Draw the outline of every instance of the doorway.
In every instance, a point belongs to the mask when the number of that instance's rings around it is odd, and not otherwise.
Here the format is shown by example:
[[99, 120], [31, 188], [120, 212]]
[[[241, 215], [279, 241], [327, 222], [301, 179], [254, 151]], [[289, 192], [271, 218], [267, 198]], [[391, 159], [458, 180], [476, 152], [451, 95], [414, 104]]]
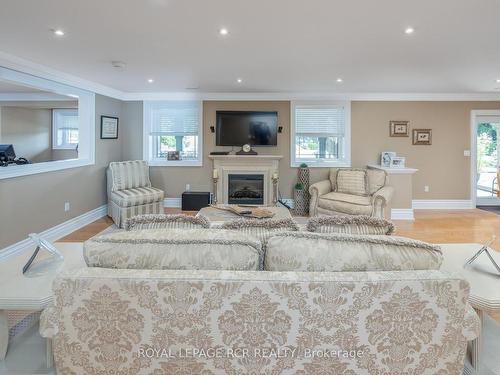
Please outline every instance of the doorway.
[[471, 155], [472, 183], [471, 187], [473, 203], [475, 202], [475, 206], [500, 206], [500, 191], [499, 187], [500, 171], [500, 143], [498, 137], [500, 134], [500, 111], [495, 111], [492, 110], [488, 111], [472, 111], [471, 142], [472, 140]]

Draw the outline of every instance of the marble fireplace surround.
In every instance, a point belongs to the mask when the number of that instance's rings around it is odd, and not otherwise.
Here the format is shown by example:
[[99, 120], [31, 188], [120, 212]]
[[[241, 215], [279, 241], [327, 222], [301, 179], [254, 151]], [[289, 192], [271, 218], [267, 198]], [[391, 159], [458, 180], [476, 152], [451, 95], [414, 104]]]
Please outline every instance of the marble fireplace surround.
[[273, 195], [272, 174], [279, 171], [279, 161], [284, 157], [281, 155], [211, 155], [209, 156], [213, 161], [213, 168], [218, 170], [217, 198], [217, 202], [223, 204], [228, 204], [228, 186], [230, 174], [255, 174], [264, 176], [264, 205], [272, 205]]

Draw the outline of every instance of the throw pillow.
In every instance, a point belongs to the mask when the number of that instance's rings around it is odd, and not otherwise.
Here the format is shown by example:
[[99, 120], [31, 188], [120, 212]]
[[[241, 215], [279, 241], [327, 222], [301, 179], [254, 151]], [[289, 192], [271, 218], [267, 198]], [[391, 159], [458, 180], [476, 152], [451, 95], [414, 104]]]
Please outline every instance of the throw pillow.
[[341, 233], [357, 235], [389, 235], [393, 234], [395, 227], [391, 221], [384, 219], [362, 215], [358, 216], [325, 216], [313, 217], [309, 219], [306, 226], [306, 230], [310, 232], [327, 233]]
[[340, 193], [363, 196], [368, 196], [368, 188], [367, 175], [366, 170], [346, 169], [341, 169], [337, 171], [336, 182], [336, 191]]

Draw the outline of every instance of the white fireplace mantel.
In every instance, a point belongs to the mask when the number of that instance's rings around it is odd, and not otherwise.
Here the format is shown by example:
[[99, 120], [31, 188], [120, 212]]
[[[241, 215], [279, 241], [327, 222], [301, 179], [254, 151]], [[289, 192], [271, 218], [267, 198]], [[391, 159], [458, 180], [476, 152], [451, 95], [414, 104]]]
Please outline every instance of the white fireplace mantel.
[[281, 155], [212, 155], [208, 156], [213, 160], [213, 168], [218, 170], [217, 199], [218, 203], [228, 204], [228, 183], [230, 174], [262, 174], [264, 177], [264, 205], [271, 205], [273, 198], [272, 194], [273, 190], [272, 175], [279, 170], [279, 160], [284, 157]]

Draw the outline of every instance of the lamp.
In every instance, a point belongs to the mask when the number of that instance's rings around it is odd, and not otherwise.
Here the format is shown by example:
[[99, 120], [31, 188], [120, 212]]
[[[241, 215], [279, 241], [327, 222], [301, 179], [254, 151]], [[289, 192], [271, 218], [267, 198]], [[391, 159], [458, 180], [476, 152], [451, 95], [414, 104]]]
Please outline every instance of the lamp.
[[213, 176], [213, 186], [214, 190], [213, 197], [213, 204], [217, 205], [217, 192], [219, 175], [218, 173], [218, 169], [214, 168], [212, 178]]
[[271, 178], [273, 186], [273, 205], [276, 205], [278, 201], [278, 188], [279, 176], [277, 171], [276, 171], [272, 174], [272, 178]]

